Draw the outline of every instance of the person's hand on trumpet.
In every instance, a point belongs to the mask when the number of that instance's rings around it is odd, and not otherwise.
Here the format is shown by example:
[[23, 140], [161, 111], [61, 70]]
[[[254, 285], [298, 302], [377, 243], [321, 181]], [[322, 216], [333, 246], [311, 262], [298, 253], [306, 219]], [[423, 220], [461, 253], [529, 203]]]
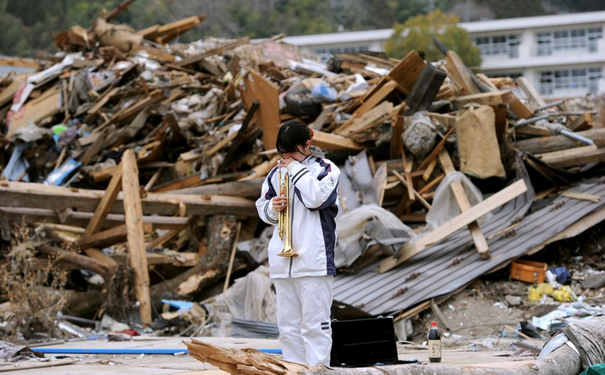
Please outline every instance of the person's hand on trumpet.
[[[286, 209], [288, 204], [288, 199], [284, 196], [284, 192], [280, 185], [279, 190], [279, 195], [272, 199], [272, 206], [275, 211], [280, 212]], [[285, 168], [294, 160], [290, 157], [285, 157], [281, 156], [283, 157], [278, 161], [278, 167]]]

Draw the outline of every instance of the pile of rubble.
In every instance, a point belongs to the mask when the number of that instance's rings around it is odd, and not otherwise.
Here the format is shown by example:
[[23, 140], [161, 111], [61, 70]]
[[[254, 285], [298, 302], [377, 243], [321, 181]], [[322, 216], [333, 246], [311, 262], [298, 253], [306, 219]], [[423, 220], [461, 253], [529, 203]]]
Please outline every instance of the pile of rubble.
[[[315, 130], [313, 143], [330, 153], [330, 159], [345, 165], [340, 188], [339, 244], [335, 258], [342, 274], [335, 281], [335, 301], [366, 314], [400, 313], [399, 318], [410, 317], [429, 306], [431, 299], [449, 295], [480, 276], [553, 241], [577, 234], [605, 219], [601, 200], [605, 187], [598, 179], [574, 187], [578, 179], [594, 173], [604, 156], [605, 129], [599, 128], [595, 109], [568, 108], [566, 101], [546, 103], [525, 79], [493, 78], [471, 72], [454, 52], [434, 40], [446, 58], [438, 63], [428, 63], [414, 50], [398, 62], [379, 53], [338, 54], [326, 65], [299, 55], [295, 46], [279, 42], [280, 36], [252, 45], [248, 38], [233, 40], [208, 39], [187, 44], [167, 43], [204, 21], [204, 15], [137, 30], [108, 22], [133, 1], [126, 2], [87, 29], [77, 26], [54, 36], [60, 52], [40, 60], [4, 59], [26, 73], [13, 72], [0, 80], [1, 137], [0, 226], [2, 230], [4, 267], [10, 269], [17, 223], [33, 229], [18, 242], [30, 250], [39, 270], [51, 262], [53, 267], [102, 277], [95, 283], [80, 281], [80, 289], [70, 294], [63, 311], [68, 315], [92, 317], [103, 304], [105, 312], [136, 307], [140, 326], [167, 327], [174, 314], [161, 317], [156, 308], [180, 305], [169, 300], [205, 299], [228, 289], [233, 272], [242, 276], [266, 261], [267, 232], [257, 218], [254, 204], [264, 177], [278, 162], [274, 144], [280, 123], [298, 118]], [[201, 311], [188, 319], [196, 325], [189, 333], [198, 335], [209, 321]], [[219, 291], [212, 287], [225, 280]]]

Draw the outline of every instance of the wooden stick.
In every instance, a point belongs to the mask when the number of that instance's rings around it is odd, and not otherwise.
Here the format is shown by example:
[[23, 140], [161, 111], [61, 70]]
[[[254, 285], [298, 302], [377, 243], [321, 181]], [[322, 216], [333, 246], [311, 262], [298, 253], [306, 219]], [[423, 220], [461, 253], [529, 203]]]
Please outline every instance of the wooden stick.
[[114, 174], [104, 194], [95, 211], [94, 215], [86, 229], [86, 231], [83, 237], [87, 237], [98, 232], [102, 227], [109, 212], [116, 201], [119, 193], [120, 193], [122, 185], [122, 172], [119, 168]]
[[[420, 202], [422, 204], [428, 209], [430, 209], [431, 205], [417, 192], [412, 188], [412, 191], [414, 195]], [[393, 171], [394, 175], [397, 176], [405, 187], [410, 188], [410, 185], [403, 176], [396, 171]]]
[[456, 127], [451, 127], [443, 138], [433, 150], [429, 156], [424, 160], [418, 168], [418, 170], [421, 170], [427, 168], [428, 166], [432, 161], [432, 160], [437, 158], [441, 151], [444, 147], [446, 142], [450, 135], [454, 132], [455, 128]]
[[228, 288], [231, 274], [233, 266], [235, 256], [237, 249], [237, 245], [240, 233], [241, 227], [241, 222], [238, 222], [235, 239], [232, 249], [230, 257], [230, 259], [226, 276], [223, 291], [224, 294]]
[[537, 341], [525, 334], [508, 325], [504, 325], [504, 328], [510, 331], [518, 334], [524, 338], [528, 340], [539, 347], [542, 347], [543, 345], [544, 344]]
[[437, 163], [437, 159], [435, 157], [429, 164], [426, 169], [422, 177], [424, 181], [427, 181], [430, 177]]
[[149, 181], [145, 186], [145, 191], [149, 192], [151, 189], [155, 184], [160, 176], [161, 172], [162, 172], [163, 168], [158, 168], [160, 169], [156, 170]]

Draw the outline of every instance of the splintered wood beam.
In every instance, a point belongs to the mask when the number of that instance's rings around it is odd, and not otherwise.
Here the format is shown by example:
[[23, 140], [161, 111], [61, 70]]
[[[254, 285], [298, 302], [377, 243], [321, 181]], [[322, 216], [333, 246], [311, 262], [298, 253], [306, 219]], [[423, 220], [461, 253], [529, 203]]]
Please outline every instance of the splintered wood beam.
[[127, 237], [129, 248], [129, 254], [130, 264], [135, 272], [135, 291], [137, 299], [140, 305], [140, 312], [141, 320], [144, 325], [149, 325], [152, 321], [150, 298], [150, 283], [149, 279], [147, 257], [144, 238], [144, 227], [142, 217], [142, 207], [140, 195], [139, 176], [136, 159], [133, 151], [129, 149], [123, 154], [122, 161], [122, 176], [123, 198], [126, 224], [128, 231]]
[[[484, 235], [481, 230], [479, 225], [475, 220], [468, 226], [476, 248], [479, 253], [481, 259], [486, 260], [490, 258], [490, 251]], [[461, 212], [467, 211], [472, 207], [465, 192], [461, 181], [454, 181], [450, 186]], [[439, 155], [439, 159], [443, 169], [446, 174], [456, 172], [449, 155], [446, 150], [442, 150]]]
[[523, 180], [519, 180], [511, 185], [486, 199], [482, 202], [472, 207], [419, 239], [413, 243], [406, 243], [397, 255], [392, 256], [382, 261], [380, 265], [380, 272], [384, 273], [398, 266], [431, 246], [436, 244], [445, 239], [452, 234], [467, 226], [481, 217], [519, 196], [527, 191], [527, 186]]

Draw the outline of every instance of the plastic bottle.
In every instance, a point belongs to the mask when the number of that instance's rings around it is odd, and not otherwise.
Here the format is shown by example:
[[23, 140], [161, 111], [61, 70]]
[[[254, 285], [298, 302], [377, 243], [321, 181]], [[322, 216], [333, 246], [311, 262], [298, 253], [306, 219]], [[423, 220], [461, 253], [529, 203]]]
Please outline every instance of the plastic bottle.
[[429, 359], [430, 362], [441, 362], [442, 354], [440, 333], [437, 326], [437, 322], [431, 322], [431, 327], [429, 331], [427, 341], [428, 339]]

